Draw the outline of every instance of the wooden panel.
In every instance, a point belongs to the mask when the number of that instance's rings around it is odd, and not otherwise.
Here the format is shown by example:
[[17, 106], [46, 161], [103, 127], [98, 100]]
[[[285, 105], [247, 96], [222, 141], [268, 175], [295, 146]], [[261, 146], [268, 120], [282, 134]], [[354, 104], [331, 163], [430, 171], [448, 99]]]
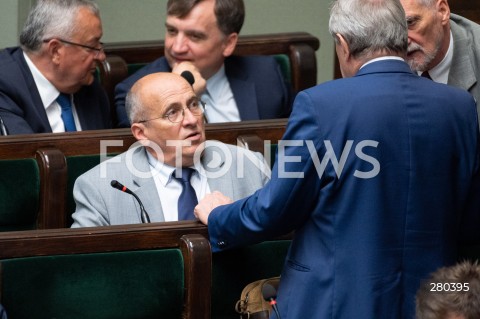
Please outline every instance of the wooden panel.
[[[52, 147], [61, 151], [65, 156], [99, 154], [101, 145], [106, 144], [121, 143], [121, 145], [108, 147], [108, 151], [112, 153], [124, 151], [137, 140], [132, 136], [130, 129], [112, 129], [110, 130], [97, 130], [76, 132], [58, 133], [53, 134], [49, 133], [7, 136], [0, 139], [0, 159], [23, 158], [34, 157], [38, 149]], [[270, 120], [247, 121], [232, 123], [218, 123], [206, 124], [206, 137], [210, 140], [217, 140], [231, 144], [237, 144], [237, 136], [248, 134], [254, 134], [265, 140], [272, 140], [272, 143], [276, 143], [281, 137], [285, 130], [287, 119], [274, 119]]]
[[181, 249], [185, 265], [185, 303], [184, 318], [206, 319], [210, 317], [211, 271], [211, 252], [210, 245], [207, 239], [207, 232], [206, 227], [197, 222], [175, 222], [173, 223], [164, 223], [100, 227], [76, 229], [62, 229], [10, 232], [0, 233], [0, 259], [6, 259], [22, 257], [60, 255], [73, 254], [87, 254], [91, 253], [157, 249], [170, 248], [177, 248]]

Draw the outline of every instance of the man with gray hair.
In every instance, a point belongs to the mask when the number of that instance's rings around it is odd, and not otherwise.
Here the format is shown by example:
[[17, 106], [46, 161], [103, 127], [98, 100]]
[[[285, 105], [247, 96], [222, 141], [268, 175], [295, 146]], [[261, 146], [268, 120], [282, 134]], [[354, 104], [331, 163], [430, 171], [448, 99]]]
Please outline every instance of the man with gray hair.
[[410, 319], [414, 317], [416, 292], [422, 279], [438, 267], [456, 262], [458, 245], [467, 241], [480, 243], [480, 212], [478, 191], [480, 150], [475, 102], [466, 91], [428, 80], [413, 73], [405, 61], [408, 42], [405, 14], [399, 0], [338, 0], [333, 3], [329, 23], [344, 78], [322, 84], [298, 93], [278, 153], [270, 182], [250, 197], [234, 202], [220, 193], [209, 194], [195, 207], [195, 215], [207, 225], [212, 251], [217, 252], [295, 232], [281, 275], [276, 302], [282, 319], [310, 318], [321, 319]]
[[102, 129], [111, 127], [110, 107], [106, 94], [94, 78], [97, 63], [105, 59], [101, 38], [103, 33], [98, 6], [90, 0], [39, 0], [29, 13], [20, 38], [20, 47], [8, 48], [0, 52], [0, 115], [9, 134], [28, 134]]
[[480, 110], [480, 62], [480, 25], [461, 16], [451, 13], [447, 0], [400, 0], [405, 11], [408, 25], [409, 44], [407, 60], [413, 70], [419, 74], [428, 77], [437, 82], [451, 85], [469, 91], [477, 101], [477, 110]]

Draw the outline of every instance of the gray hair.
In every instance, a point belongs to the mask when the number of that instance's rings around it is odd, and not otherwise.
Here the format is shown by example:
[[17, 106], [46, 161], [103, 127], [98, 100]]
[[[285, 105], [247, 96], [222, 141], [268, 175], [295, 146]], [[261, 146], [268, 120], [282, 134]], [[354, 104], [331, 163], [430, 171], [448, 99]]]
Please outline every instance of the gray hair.
[[29, 52], [38, 52], [44, 40], [60, 37], [67, 40], [71, 38], [77, 28], [75, 24], [76, 20], [76, 16], [80, 8], [87, 8], [95, 15], [100, 17], [98, 5], [92, 1], [88, 0], [38, 0], [36, 4], [29, 13], [20, 36], [20, 44], [23, 50]]
[[424, 7], [427, 7], [434, 8], [437, 1], [435, 0], [417, 0], [418, 4]]
[[356, 58], [363, 57], [368, 57], [379, 51], [385, 51], [391, 53], [406, 53], [408, 45], [408, 29], [404, 10], [399, 0], [336, 0], [333, 4], [330, 15], [329, 30], [336, 43], [338, 43], [337, 33], [342, 35], [345, 39], [349, 46], [351, 55]]

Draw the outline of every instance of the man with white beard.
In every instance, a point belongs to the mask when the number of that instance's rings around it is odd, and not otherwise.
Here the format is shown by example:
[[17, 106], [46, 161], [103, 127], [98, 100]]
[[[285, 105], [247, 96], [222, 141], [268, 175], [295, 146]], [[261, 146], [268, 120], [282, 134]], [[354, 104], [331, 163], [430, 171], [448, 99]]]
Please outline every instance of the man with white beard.
[[401, 0], [407, 18], [409, 43], [407, 61], [412, 69], [419, 74], [430, 78], [436, 82], [452, 85], [469, 91], [477, 101], [477, 111], [479, 111], [480, 89], [480, 25], [460, 16], [451, 13], [447, 0]]

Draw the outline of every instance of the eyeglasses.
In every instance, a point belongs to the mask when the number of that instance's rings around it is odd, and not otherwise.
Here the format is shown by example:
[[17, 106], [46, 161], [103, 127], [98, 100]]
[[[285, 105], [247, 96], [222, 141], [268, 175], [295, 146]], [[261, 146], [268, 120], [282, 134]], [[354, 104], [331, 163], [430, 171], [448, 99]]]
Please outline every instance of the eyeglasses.
[[[104, 45], [101, 41], [100, 44], [99, 42], [100, 46], [99, 48], [82, 44], [77, 43], [65, 40], [59, 38], [55, 40], [57, 40], [63, 43], [80, 47], [87, 49], [93, 52], [96, 52], [94, 57], [97, 58], [99, 55], [104, 49]], [[47, 43], [53, 39], [46, 39], [42, 41], [45, 43]]]
[[194, 100], [185, 108], [179, 107], [175, 107], [168, 110], [164, 115], [151, 119], [138, 121], [138, 123], [143, 123], [159, 119], [167, 119], [173, 123], [178, 123], [182, 122], [185, 116], [185, 109], [189, 108], [188, 109], [192, 115], [197, 116], [201, 116], [204, 112], [206, 105], [203, 101], [199, 100]]

